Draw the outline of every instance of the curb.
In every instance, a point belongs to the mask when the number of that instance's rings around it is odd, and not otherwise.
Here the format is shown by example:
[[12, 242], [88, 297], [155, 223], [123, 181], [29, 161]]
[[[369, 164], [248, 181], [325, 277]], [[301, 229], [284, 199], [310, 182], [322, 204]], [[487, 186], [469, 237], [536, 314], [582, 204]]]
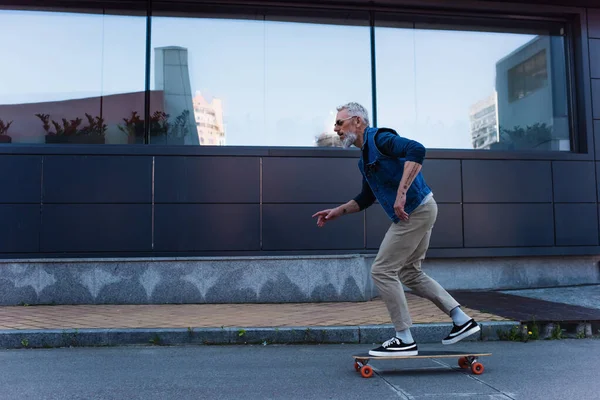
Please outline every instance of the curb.
[[[150, 328], [134, 329], [128, 328], [100, 329], [30, 330], [0, 330], [0, 349], [42, 348], [81, 347], [143, 345], [219, 345], [264, 344], [369, 344], [380, 343], [390, 338], [395, 332], [391, 324], [385, 325], [337, 326], [262, 328], [251, 327], [247, 328], [236, 327], [220, 328]], [[434, 323], [432, 324], [416, 324], [411, 327], [412, 335], [418, 343], [440, 343], [453, 326], [449, 323]], [[520, 322], [508, 321], [499, 322], [481, 322], [481, 332], [463, 340], [465, 341], [495, 341], [500, 340], [498, 332], [505, 333], [520, 326]]]

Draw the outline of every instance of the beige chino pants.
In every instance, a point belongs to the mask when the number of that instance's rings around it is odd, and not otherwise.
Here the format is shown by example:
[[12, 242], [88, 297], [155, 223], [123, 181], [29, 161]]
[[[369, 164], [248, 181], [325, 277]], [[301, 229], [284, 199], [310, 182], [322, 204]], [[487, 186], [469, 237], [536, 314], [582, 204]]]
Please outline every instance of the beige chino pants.
[[372, 277], [382, 299], [385, 303], [396, 331], [405, 330], [411, 326], [412, 322], [402, 284], [405, 285], [417, 294], [431, 301], [440, 309], [449, 315], [451, 310], [459, 305], [453, 297], [434, 280], [421, 271], [421, 262], [425, 257], [429, 245], [432, 229], [437, 217], [438, 207], [433, 197], [428, 202], [417, 207], [409, 216], [409, 220], [392, 223], [385, 236], [371, 268]]

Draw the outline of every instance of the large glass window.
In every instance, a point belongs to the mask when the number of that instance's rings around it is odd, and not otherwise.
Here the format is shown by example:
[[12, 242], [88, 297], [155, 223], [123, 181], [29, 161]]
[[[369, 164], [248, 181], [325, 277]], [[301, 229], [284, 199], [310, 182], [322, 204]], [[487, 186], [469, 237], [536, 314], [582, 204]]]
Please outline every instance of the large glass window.
[[[0, 46], [7, 57], [0, 65], [0, 130], [0, 140], [5, 143], [46, 143], [123, 144], [136, 142], [136, 134], [130, 132], [124, 119], [130, 119], [133, 113], [144, 116], [145, 17], [99, 14], [21, 11], [0, 11]], [[143, 143], [143, 129], [138, 137], [137, 142]]]
[[377, 85], [377, 106], [378, 125], [394, 128], [402, 135], [420, 141], [429, 148], [521, 150], [570, 150], [569, 114], [567, 98], [565, 45], [564, 38], [547, 31], [519, 33], [498, 30], [487, 32], [480, 29], [469, 30], [463, 26], [458, 30], [409, 24], [402, 26], [388, 26], [384, 23], [375, 29]]
[[367, 16], [363, 26], [272, 21], [166, 17], [154, 17], [152, 31], [152, 89], [162, 93], [162, 98], [151, 106], [152, 112], [162, 120], [151, 133], [150, 144], [182, 144], [250, 146], [324, 146], [337, 144], [333, 129], [337, 106], [350, 101], [360, 102], [371, 111], [371, 87], [370, 39]]
[[[145, 126], [149, 126], [149, 144], [223, 146], [340, 146], [333, 124], [337, 106], [350, 101], [362, 102], [378, 125], [396, 129], [401, 135], [416, 139], [429, 148], [447, 149], [571, 151], [571, 142], [566, 40], [560, 25], [524, 24], [485, 19], [491, 26], [477, 26], [463, 18], [441, 26], [445, 16], [428, 17], [426, 25], [422, 16], [375, 14], [375, 83], [372, 87], [371, 31], [368, 12], [284, 10], [243, 10], [244, 14], [227, 14], [232, 11], [163, 12], [158, 1], [152, 19], [150, 66], [146, 65], [146, 13], [104, 11], [97, 13], [0, 10], [0, 45], [11, 61], [0, 64], [0, 143], [31, 143], [144, 144]], [[149, 70], [149, 113], [146, 117], [146, 66]], [[377, 110], [372, 110], [372, 93], [376, 93]]]

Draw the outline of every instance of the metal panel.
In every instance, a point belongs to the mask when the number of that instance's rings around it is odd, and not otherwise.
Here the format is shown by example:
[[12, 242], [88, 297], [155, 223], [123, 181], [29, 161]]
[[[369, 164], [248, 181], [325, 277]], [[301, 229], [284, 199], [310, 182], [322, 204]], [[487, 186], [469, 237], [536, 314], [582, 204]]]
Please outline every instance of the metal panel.
[[600, 120], [596, 120], [593, 125], [594, 127], [594, 136], [595, 148], [596, 160], [600, 160]]
[[463, 234], [462, 230], [463, 224], [462, 205], [458, 204], [438, 204], [438, 213], [437, 220], [434, 226], [431, 239], [430, 248], [444, 248], [463, 247]]
[[597, 201], [600, 201], [600, 162], [596, 162], [596, 181], [597, 197]]
[[590, 38], [600, 38], [600, 9], [588, 9], [588, 34]]
[[454, 202], [458, 203], [462, 202], [461, 184], [461, 166], [459, 160], [432, 160], [426, 159], [423, 165], [422, 172], [428, 186], [433, 190], [436, 201], [441, 202], [450, 203]]
[[328, 250], [345, 249], [364, 249], [364, 226], [362, 213], [351, 214], [330, 222], [322, 228], [317, 227], [316, 223], [317, 219], [310, 217], [316, 212], [330, 207], [334, 207], [339, 204], [268, 204], [263, 206], [263, 250], [311, 250], [324, 249]]
[[263, 203], [344, 203], [355, 197], [361, 190], [362, 176], [358, 168], [357, 159], [351, 158], [290, 158], [271, 157], [263, 159]]
[[566, 162], [553, 162], [552, 168], [553, 172], [554, 202], [596, 202], [595, 179], [594, 162]]
[[464, 223], [465, 247], [511, 247], [534, 246], [552, 246], [554, 242], [553, 204], [464, 204]]
[[378, 249], [388, 229], [390, 228], [392, 221], [387, 215], [381, 206], [376, 204], [366, 209], [366, 245], [367, 249]]
[[41, 252], [108, 252], [131, 251], [151, 251], [152, 245], [152, 205], [122, 204], [44, 204], [42, 209]]
[[[463, 242], [462, 233], [462, 206], [459, 204], [438, 204], [438, 216], [432, 234], [430, 244], [430, 248], [439, 248], [462, 247]], [[374, 206], [367, 209], [366, 222], [367, 249], [378, 249], [384, 237], [392, 222], [387, 216], [380, 206]]]
[[600, 39], [590, 39], [589, 42], [590, 69], [591, 78], [600, 78]]
[[34, 253], [39, 251], [40, 205], [26, 204], [0, 204], [0, 244], [0, 252], [5, 253]]
[[599, 245], [598, 230], [598, 208], [595, 202], [590, 204], [555, 204], [556, 245], [560, 246], [565, 245], [571, 246], [594, 245]]
[[41, 200], [41, 163], [42, 157], [38, 156], [11, 156], [9, 155], [0, 157], [0, 203], [35, 203], [39, 204]]
[[154, 242], [156, 251], [199, 251], [210, 250], [260, 250], [260, 213], [258, 204], [156, 204], [155, 209], [155, 227]]
[[552, 202], [551, 163], [543, 161], [509, 161], [487, 160], [464, 160], [462, 165], [463, 183], [463, 196], [464, 202], [505, 202], [509, 203], [528, 202]]
[[600, 119], [600, 79], [592, 79], [592, 98], [593, 114], [593, 118], [598, 119]]
[[155, 157], [155, 203], [259, 203], [260, 162], [258, 157]]
[[44, 156], [44, 166], [43, 203], [151, 203], [152, 157], [102, 156]]

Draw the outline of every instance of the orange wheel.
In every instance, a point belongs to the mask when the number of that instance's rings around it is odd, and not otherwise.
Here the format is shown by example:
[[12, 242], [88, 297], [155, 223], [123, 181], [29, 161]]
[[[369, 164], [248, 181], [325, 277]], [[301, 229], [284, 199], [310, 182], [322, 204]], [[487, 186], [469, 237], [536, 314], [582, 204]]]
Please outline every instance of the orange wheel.
[[371, 366], [365, 365], [360, 370], [361, 375], [365, 378], [369, 378], [373, 375], [373, 371]]
[[460, 357], [458, 361], [458, 363], [459, 367], [465, 369], [469, 368], [470, 364], [467, 358], [465, 357]]
[[483, 373], [484, 371], [484, 367], [481, 363], [477, 362], [473, 364], [472, 363], [471, 368], [473, 374], [479, 375]]
[[359, 372], [360, 372], [361, 367], [360, 366], [357, 361], [356, 363], [355, 361], [354, 366], [356, 371]]

